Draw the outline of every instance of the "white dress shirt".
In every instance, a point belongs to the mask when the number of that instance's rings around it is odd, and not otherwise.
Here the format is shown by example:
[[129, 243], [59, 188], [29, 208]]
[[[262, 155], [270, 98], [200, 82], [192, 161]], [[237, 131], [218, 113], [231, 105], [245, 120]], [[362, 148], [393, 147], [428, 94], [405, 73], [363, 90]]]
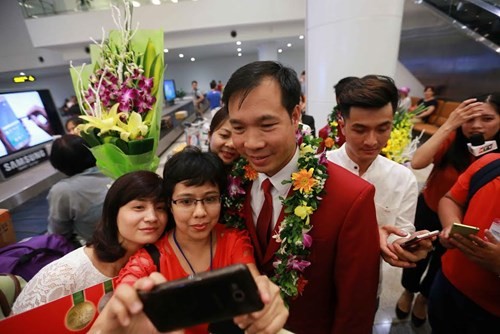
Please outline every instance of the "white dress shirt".
[[298, 171], [297, 167], [299, 156], [299, 149], [297, 148], [295, 153], [291, 160], [277, 173], [270, 178], [266, 174], [258, 173], [258, 178], [253, 183], [251, 189], [251, 203], [253, 222], [255, 225], [256, 223], [264, 202], [264, 195], [261, 187], [262, 183], [265, 179], [269, 178], [273, 186], [271, 193], [273, 200], [272, 230], [274, 229], [282, 209], [282, 204], [280, 197], [286, 198], [292, 184], [290, 183], [282, 184], [282, 180], [291, 180], [291, 174]]
[[[381, 226], [391, 224], [409, 233], [415, 232], [414, 222], [418, 195], [418, 187], [416, 178], [412, 171], [406, 167], [382, 156], [378, 155], [361, 178], [362, 178], [375, 186], [375, 203], [378, 225]], [[335, 163], [348, 170], [354, 174], [359, 176], [359, 166], [353, 161], [349, 157], [346, 151], [346, 143], [341, 148], [327, 152], [327, 159]], [[388, 244], [401, 237], [392, 233], [388, 238]]]

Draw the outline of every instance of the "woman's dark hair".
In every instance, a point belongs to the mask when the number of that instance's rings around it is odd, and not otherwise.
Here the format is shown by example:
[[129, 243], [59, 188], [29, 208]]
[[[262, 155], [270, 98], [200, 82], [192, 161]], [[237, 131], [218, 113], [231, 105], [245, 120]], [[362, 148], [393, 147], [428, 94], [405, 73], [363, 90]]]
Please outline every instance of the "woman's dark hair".
[[72, 176], [80, 173], [87, 169], [96, 166], [96, 160], [86, 145], [85, 141], [80, 136], [69, 134], [65, 134], [53, 142], [50, 157], [50, 161], [53, 167], [68, 176]]
[[[464, 134], [461, 127], [456, 128], [456, 135], [455, 140], [451, 143], [450, 147], [444, 155], [442, 161], [436, 166], [439, 168], [443, 168], [450, 165], [460, 172], [462, 172], [472, 163], [467, 145], [469, 143], [469, 139]], [[490, 104], [496, 112], [500, 115], [500, 93], [492, 93], [479, 96], [476, 97], [477, 102], [482, 102]], [[495, 140], [500, 147], [500, 131], [498, 131], [493, 139]]]
[[229, 115], [225, 106], [223, 106], [216, 112], [211, 121], [209, 129], [209, 134], [212, 135], [229, 117]]
[[78, 116], [73, 116], [68, 119], [67, 120], [65, 124], [65, 129], [67, 132], [68, 124], [72, 123], [76, 126], [75, 127], [78, 125], [83, 124], [86, 122]]
[[399, 95], [398, 90], [392, 78], [380, 75], [368, 75], [361, 78], [353, 78], [343, 87], [338, 99], [338, 106], [344, 118], [348, 119], [350, 115], [350, 111], [352, 107], [371, 108], [381, 108], [389, 104], [391, 105], [393, 113], [396, 111], [399, 99]]
[[224, 90], [222, 99], [225, 106], [229, 106], [229, 101], [232, 96], [242, 92], [241, 105], [250, 92], [255, 88], [260, 85], [263, 80], [269, 78], [275, 81], [279, 84], [281, 91], [281, 104], [291, 116], [295, 107], [299, 104], [300, 99], [301, 87], [296, 72], [292, 69], [274, 61], [255, 61], [240, 68], [234, 72], [228, 81]]
[[148, 171], [135, 171], [124, 175], [115, 180], [106, 195], [103, 206], [101, 219], [97, 225], [90, 243], [94, 248], [95, 253], [99, 260], [106, 262], [113, 262], [123, 257], [126, 253], [126, 249], [121, 246], [119, 238], [118, 222], [117, 219], [120, 208], [129, 202], [136, 199], [145, 200], [151, 200], [157, 203], [164, 202], [164, 192], [162, 180], [158, 174]]
[[[169, 207], [171, 202], [175, 186], [179, 183], [183, 182], [187, 186], [201, 186], [207, 183], [217, 186], [221, 194], [225, 193], [227, 185], [227, 175], [222, 160], [215, 154], [211, 152], [202, 152], [199, 148], [192, 146], [188, 146], [183, 150], [173, 155], [165, 164], [163, 174], [163, 182], [166, 199]], [[167, 230], [171, 229], [175, 226], [175, 222], [169, 211], [169, 219], [167, 225]]]

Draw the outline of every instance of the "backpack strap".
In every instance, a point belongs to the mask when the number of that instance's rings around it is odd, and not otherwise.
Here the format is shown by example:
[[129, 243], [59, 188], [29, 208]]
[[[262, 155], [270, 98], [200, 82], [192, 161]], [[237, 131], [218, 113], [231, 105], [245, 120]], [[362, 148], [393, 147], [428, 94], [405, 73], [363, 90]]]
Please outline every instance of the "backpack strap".
[[11, 274], [0, 274], [0, 275], [9, 277], [14, 285], [14, 293], [12, 303], [9, 303], [9, 302], [6, 297], [2, 290], [0, 288], [0, 308], [2, 312], [5, 317], [9, 316], [11, 312], [11, 306], [14, 302], [20, 293], [21, 291], [21, 285], [19, 280], [15, 275]]
[[160, 272], [160, 254], [158, 248], [153, 244], [148, 244], [145, 246], [144, 247], [148, 253], [151, 257], [156, 267], [158, 272]]
[[485, 185], [500, 175], [500, 158], [487, 164], [477, 171], [471, 178], [468, 192], [466, 201], [464, 207], [464, 213], [467, 209], [470, 201], [476, 192]]

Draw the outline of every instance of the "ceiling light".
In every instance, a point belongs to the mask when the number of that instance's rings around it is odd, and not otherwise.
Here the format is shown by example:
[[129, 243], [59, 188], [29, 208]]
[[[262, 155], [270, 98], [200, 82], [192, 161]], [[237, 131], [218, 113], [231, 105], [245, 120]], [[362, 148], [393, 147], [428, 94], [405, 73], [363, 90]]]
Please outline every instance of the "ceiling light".
[[241, 57], [242, 55], [241, 51], [239, 54], [238, 52], [238, 56]]
[[299, 39], [303, 40], [301, 39], [304, 39], [304, 35], [300, 35], [299, 38]]
[[20, 72], [19, 75], [24, 76], [26, 74], [24, 72]]
[[495, 50], [497, 51], [495, 52], [500, 53], [500, 47]]
[[172, 3], [178, 3], [178, 0], [171, 0]]
[[237, 48], [237, 52], [241, 52], [242, 50], [242, 48]]
[[184, 58], [184, 54], [180, 53], [179, 56], [180, 58]]
[[169, 51], [166, 47], [164, 50], [164, 53], [168, 53]]
[[155, 5], [160, 5], [161, 3], [161, 1], [159, 0], [151, 0], [152, 4]]
[[291, 47], [292, 45], [292, 43], [288, 43], [287, 46], [287, 47]]
[[237, 41], [236, 44], [236, 45], [240, 45], [243, 43], [241, 41]]
[[132, 3], [133, 7], [137, 7], [136, 8], [141, 6], [141, 4], [137, 1], [132, 1]]
[[191, 59], [189, 59], [193, 62], [197, 59], [193, 58], [195, 57], [191, 57]]
[[278, 53], [282, 53], [284, 51], [281, 49], [282, 48], [278, 49]]

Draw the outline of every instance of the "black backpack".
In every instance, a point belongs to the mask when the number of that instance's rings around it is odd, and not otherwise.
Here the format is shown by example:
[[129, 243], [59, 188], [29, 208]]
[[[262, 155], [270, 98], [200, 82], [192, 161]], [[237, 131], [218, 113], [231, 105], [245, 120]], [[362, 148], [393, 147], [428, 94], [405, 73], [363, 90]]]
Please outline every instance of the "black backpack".
[[464, 207], [464, 212], [466, 212], [469, 205], [470, 201], [477, 191], [489, 182], [496, 178], [496, 177], [500, 176], [500, 158], [487, 164], [477, 171], [471, 178], [468, 192], [466, 201]]

